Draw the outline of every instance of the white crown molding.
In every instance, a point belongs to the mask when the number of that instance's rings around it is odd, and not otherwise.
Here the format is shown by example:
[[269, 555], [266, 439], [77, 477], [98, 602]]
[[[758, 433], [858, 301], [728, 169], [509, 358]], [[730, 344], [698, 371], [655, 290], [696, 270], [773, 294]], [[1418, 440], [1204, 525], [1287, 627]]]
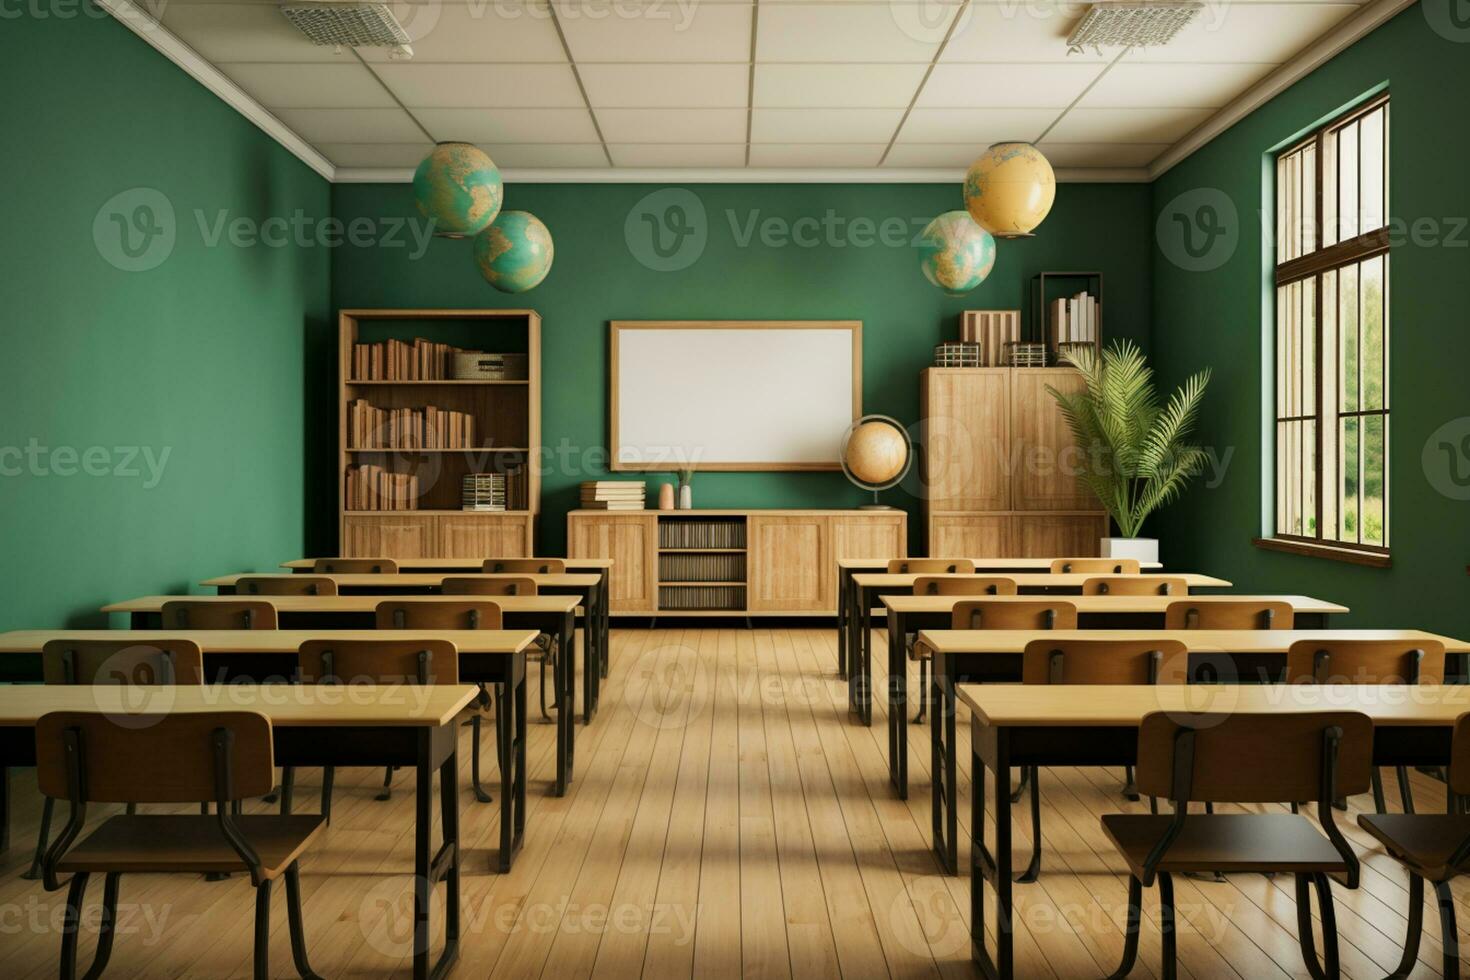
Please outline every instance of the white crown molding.
[[1314, 70], [1413, 4], [1417, 0], [1377, 0], [1341, 22], [1305, 49], [1202, 123], [1153, 161], [1148, 168], [1149, 180], [1160, 176]]
[[[963, 180], [966, 171], [960, 169], [938, 168], [881, 169], [869, 168], [795, 169], [765, 168], [502, 168], [502, 178], [508, 182], [531, 183], [666, 183], [674, 184], [733, 183], [957, 183]], [[1146, 168], [1061, 168], [1056, 171], [1057, 181], [1082, 183], [1093, 182], [1147, 182], [1150, 178]], [[333, 180], [337, 183], [409, 183], [414, 171], [407, 169], [339, 168]]]
[[99, 5], [125, 26], [328, 181], [334, 181], [337, 168], [313, 147], [184, 42], [170, 32], [151, 13], [128, 0], [95, 0]]

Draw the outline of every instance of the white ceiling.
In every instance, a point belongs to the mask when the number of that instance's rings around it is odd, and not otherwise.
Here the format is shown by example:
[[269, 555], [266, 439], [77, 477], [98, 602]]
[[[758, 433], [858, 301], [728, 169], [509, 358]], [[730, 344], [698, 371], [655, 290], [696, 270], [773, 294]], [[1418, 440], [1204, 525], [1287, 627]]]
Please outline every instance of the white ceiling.
[[1046, 0], [550, 0], [432, 0], [394, 3], [393, 9], [413, 39], [412, 61], [390, 61], [384, 50], [334, 51], [310, 44], [277, 11], [277, 0], [169, 0], [162, 8], [162, 35], [184, 43], [351, 180], [351, 171], [411, 171], [435, 140], [461, 139], [481, 144], [502, 167], [539, 171], [645, 169], [668, 171], [769, 168], [823, 171], [910, 171], [963, 169], [985, 145], [1005, 138], [1036, 141], [1056, 166], [1074, 172], [1146, 168], [1222, 109], [1357, 11], [1365, 0], [1216, 0], [1168, 47], [1068, 54], [1065, 40], [1087, 5]]

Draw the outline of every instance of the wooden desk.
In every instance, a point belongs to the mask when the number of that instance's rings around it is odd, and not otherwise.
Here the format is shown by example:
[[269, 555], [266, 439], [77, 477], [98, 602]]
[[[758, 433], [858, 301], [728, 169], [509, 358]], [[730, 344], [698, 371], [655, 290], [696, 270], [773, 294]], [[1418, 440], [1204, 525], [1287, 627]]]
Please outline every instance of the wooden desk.
[[[851, 597], [846, 611], [850, 630], [848, 648], [853, 653], [849, 658], [849, 705], [864, 725], [871, 725], [871, 624], [873, 608], [883, 595], [911, 593], [915, 580], [921, 577], [960, 578], [989, 577], [997, 572], [977, 573], [973, 575], [925, 575], [918, 573], [860, 573], [851, 576]], [[1019, 594], [1028, 595], [1079, 595], [1086, 580], [1099, 577], [1095, 574], [1052, 574], [1048, 572], [1005, 573], [1016, 582]], [[1198, 588], [1229, 588], [1231, 582], [1198, 573], [1172, 572], [1173, 576], [1184, 578], [1191, 591]]]
[[[837, 560], [837, 626], [838, 674], [845, 679], [848, 674], [848, 655], [850, 632], [847, 612], [851, 601], [852, 575], [860, 573], [886, 573], [890, 558], [846, 558]], [[967, 559], [974, 563], [977, 574], [993, 574], [1049, 572], [1051, 564], [1055, 559], [1039, 557], [1019, 558], [980, 557]], [[1145, 562], [1140, 565], [1142, 572], [1156, 572], [1163, 568], [1159, 562]]]
[[[414, 977], [442, 977], [459, 956], [461, 850], [459, 823], [457, 717], [478, 695], [473, 686], [255, 685], [135, 688], [111, 686], [0, 686], [0, 786], [5, 786], [5, 768], [36, 765], [35, 724], [42, 715], [55, 711], [105, 711], [123, 716], [140, 710], [180, 712], [251, 710], [265, 714], [271, 721], [277, 766], [402, 766], [416, 771]], [[446, 887], [444, 947], [437, 962], [430, 964], [431, 889], [442, 880]], [[437, 851], [431, 850], [433, 773], [439, 771], [443, 843]]]
[[[951, 624], [953, 607], [960, 601], [1004, 602], [1009, 596], [915, 596], [907, 593], [882, 596], [888, 628], [888, 681], [887, 685], [889, 762], [891, 779], [901, 799], [908, 799], [908, 758], [907, 729], [908, 681], [906, 669], [906, 637], [924, 630], [947, 630]], [[1067, 596], [1078, 609], [1079, 627], [1086, 629], [1163, 629], [1166, 607], [1184, 596]], [[1197, 604], [1244, 599], [1265, 599], [1289, 602], [1294, 608], [1296, 627], [1303, 629], [1326, 629], [1328, 616], [1350, 612], [1346, 606], [1304, 596], [1193, 596], [1188, 599]], [[858, 666], [870, 668], [870, 661], [862, 661]], [[871, 688], [871, 675], [864, 682]]]
[[[1011, 769], [1029, 766], [1124, 766], [1136, 763], [1138, 729], [1143, 716], [1155, 711], [1285, 712], [1319, 710], [1356, 710], [1368, 714], [1374, 722], [1373, 762], [1379, 766], [1448, 764], [1454, 720], [1470, 709], [1470, 686], [1421, 687], [1280, 685], [1106, 686], [959, 686], [959, 698], [972, 709], [972, 759], [971, 872], [972, 955], [986, 977], [1009, 979], [1014, 976], [1011, 808]], [[993, 955], [987, 947], [983, 925], [986, 883], [995, 889], [997, 904], [996, 948]], [[984, 847], [986, 769], [993, 773], [994, 849]]]
[[[1350, 639], [1439, 640], [1449, 653], [1470, 654], [1470, 642], [1415, 630], [1302, 630], [1107, 630], [1012, 631], [922, 630], [917, 639], [932, 651], [931, 712], [931, 770], [934, 847], [948, 873], [957, 874], [955, 721], [957, 689], [963, 685], [990, 682], [1019, 683], [1023, 651], [1030, 641], [1040, 638], [1067, 639], [1075, 638], [1177, 640], [1188, 646], [1190, 680], [1224, 681], [1231, 684], [1259, 689], [1262, 683], [1279, 681], [1289, 647], [1298, 640], [1320, 638]], [[1070, 698], [1102, 698], [1103, 687], [1090, 685], [1073, 688], [1048, 687], [1052, 692], [1069, 691]], [[1145, 696], [1164, 688], [1140, 687]]]

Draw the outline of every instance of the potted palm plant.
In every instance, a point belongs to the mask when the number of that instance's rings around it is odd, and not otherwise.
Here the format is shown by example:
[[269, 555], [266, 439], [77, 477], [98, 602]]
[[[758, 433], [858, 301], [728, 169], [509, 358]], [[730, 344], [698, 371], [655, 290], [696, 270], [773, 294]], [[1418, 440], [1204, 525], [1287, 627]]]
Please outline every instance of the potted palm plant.
[[1082, 390], [1067, 394], [1048, 386], [1088, 462], [1081, 477], [1106, 509], [1121, 536], [1101, 540], [1101, 554], [1105, 557], [1128, 557], [1146, 561], [1158, 561], [1158, 540], [1138, 537], [1147, 515], [1178, 497], [1189, 480], [1200, 472], [1207, 457], [1201, 448], [1186, 442], [1197, 421], [1199, 407], [1211, 374], [1208, 368], [1193, 375], [1161, 405], [1152, 380], [1152, 372], [1139, 348], [1129, 340], [1118, 341], [1100, 354], [1093, 348], [1078, 348], [1066, 357], [1079, 370], [1086, 384]]

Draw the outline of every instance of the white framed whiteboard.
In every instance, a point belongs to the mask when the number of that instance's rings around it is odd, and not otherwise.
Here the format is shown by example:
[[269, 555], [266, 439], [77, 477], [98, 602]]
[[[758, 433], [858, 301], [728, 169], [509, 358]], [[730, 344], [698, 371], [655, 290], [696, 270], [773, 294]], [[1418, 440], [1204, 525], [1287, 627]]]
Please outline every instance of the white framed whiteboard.
[[693, 469], [711, 471], [837, 470], [842, 437], [850, 424], [861, 415], [861, 321], [613, 321], [610, 326], [610, 467], [616, 471]]

